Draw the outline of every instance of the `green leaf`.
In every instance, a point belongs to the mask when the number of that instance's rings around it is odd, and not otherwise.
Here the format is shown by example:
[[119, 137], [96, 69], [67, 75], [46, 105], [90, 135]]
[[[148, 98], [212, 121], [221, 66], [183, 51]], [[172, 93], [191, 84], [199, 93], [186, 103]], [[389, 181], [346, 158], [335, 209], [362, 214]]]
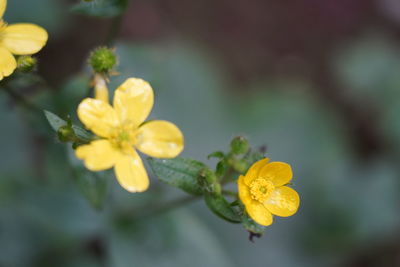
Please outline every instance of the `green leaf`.
[[88, 142], [89, 142], [95, 139], [96, 138], [93, 134], [86, 130], [81, 127], [74, 125], [72, 125], [72, 129], [73, 129], [77, 137], [83, 141]]
[[221, 151], [216, 151], [212, 153], [207, 156], [208, 159], [213, 158], [224, 158], [225, 156], [225, 154]]
[[236, 211], [224, 197], [220, 195], [206, 194], [205, 197], [205, 201], [207, 205], [210, 209], [212, 211], [218, 216], [223, 219], [233, 223], [239, 223], [241, 222], [241, 218]]
[[267, 227], [258, 224], [253, 220], [245, 213], [242, 216], [242, 224], [246, 230], [252, 233], [257, 234], [262, 234], [265, 232], [266, 228]]
[[220, 178], [224, 176], [229, 168], [229, 167], [226, 160], [225, 159], [220, 161], [217, 164], [216, 169], [216, 173], [217, 177], [221, 177]]
[[105, 17], [103, 18], [114, 17], [120, 15], [125, 11], [128, 5], [128, 0], [95, 0], [90, 2], [86, 1], [82, 1], [71, 8], [71, 11], [75, 13], [89, 16], [98, 17]]
[[[60, 127], [68, 125], [67, 121], [64, 120], [55, 114], [49, 111], [44, 110], [44, 113], [50, 125], [53, 129], [54, 131], [58, 132], [58, 131]], [[93, 134], [86, 130], [81, 127], [72, 124], [72, 128], [75, 134], [79, 139], [85, 143], [92, 141], [95, 137]]]
[[202, 195], [203, 191], [202, 187], [199, 183], [200, 173], [206, 166], [202, 163], [198, 161], [186, 158], [177, 157], [173, 159], [160, 159], [148, 158], [148, 162], [154, 174], [162, 181], [168, 184], [181, 189], [188, 193], [195, 195]]
[[44, 110], [44, 112], [45, 116], [53, 130], [57, 132], [60, 127], [67, 125], [67, 122], [59, 117], [53, 113], [46, 110]]

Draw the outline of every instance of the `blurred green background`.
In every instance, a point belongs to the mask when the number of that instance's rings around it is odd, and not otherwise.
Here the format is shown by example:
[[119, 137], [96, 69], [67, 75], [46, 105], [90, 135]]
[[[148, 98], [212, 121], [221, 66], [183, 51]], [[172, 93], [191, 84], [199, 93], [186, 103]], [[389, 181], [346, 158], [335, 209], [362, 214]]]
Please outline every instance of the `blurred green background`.
[[[400, 3], [396, 0], [309, 0], [291, 1], [253, 0], [208, 0], [198, 1], [176, 0], [132, 0], [124, 17], [116, 45], [121, 75], [112, 78], [111, 89], [128, 77], [140, 77], [149, 81], [155, 90], [156, 98], [151, 118], [167, 119], [177, 124], [184, 132], [186, 146], [182, 156], [204, 160], [211, 151], [226, 149], [232, 137], [243, 133], [256, 146], [267, 145], [267, 155], [273, 160], [291, 163], [294, 171], [294, 188], [299, 192], [302, 202], [297, 215], [287, 218], [277, 218], [263, 237], [251, 243], [245, 230], [239, 225], [229, 224], [216, 217], [199, 201], [162, 214], [141, 218], [142, 207], [151, 208], [185, 194], [152, 178], [152, 188], [144, 194], [131, 194], [121, 189], [113, 177], [107, 173], [100, 177], [81, 177], [89, 174], [78, 168], [67, 146], [59, 143], [43, 116], [27, 113], [0, 91], [1, 151], [0, 178], [0, 266], [86, 266], [163, 266], [400, 266], [400, 18]], [[50, 38], [48, 44], [39, 54], [39, 72], [48, 82], [48, 87], [20, 85], [20, 92], [42, 107], [62, 116], [73, 115], [80, 100], [87, 94], [90, 75], [86, 60], [91, 49], [103, 44], [113, 20], [90, 18], [68, 12], [71, 6], [80, 1], [42, 0], [10, 0], [4, 19], [8, 22], [33, 22], [47, 28]], [[111, 187], [103, 192], [106, 197], [103, 210], [97, 212], [88, 201], [94, 195], [89, 188], [103, 188], [105, 183]]]

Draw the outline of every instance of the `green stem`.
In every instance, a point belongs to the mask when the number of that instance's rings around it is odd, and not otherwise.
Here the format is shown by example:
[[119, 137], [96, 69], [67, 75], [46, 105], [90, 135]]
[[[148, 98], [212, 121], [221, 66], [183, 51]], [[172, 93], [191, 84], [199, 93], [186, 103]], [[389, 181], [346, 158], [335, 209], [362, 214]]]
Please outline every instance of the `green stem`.
[[22, 95], [16, 92], [6, 85], [2, 87], [5, 92], [17, 103], [23, 107], [29, 110], [36, 112], [42, 112], [41, 109], [29, 101]]
[[139, 211], [135, 211], [135, 214], [140, 214], [140, 217], [137, 217], [138, 220], [142, 220], [151, 217], [167, 212], [185, 205], [195, 201], [196, 200], [200, 199], [201, 196], [194, 196], [190, 195], [188, 196], [182, 197], [171, 201], [157, 207], [149, 211], [147, 207], [143, 208], [140, 208]]

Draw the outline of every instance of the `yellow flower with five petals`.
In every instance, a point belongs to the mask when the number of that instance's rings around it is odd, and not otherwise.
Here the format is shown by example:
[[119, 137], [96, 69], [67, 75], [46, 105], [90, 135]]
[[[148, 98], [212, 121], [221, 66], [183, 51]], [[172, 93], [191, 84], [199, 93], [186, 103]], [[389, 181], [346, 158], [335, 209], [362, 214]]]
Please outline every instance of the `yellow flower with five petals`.
[[106, 170], [113, 167], [118, 181], [122, 187], [131, 192], [143, 192], [149, 187], [149, 180], [141, 159], [136, 150], [153, 157], [160, 158], [174, 158], [183, 150], [184, 144], [183, 135], [177, 126], [170, 122], [161, 120], [156, 120], [144, 122], [152, 109], [154, 96], [152, 88], [146, 81], [135, 78], [129, 78], [115, 90], [113, 102], [113, 106], [101, 99], [87, 98], [80, 103], [77, 110], [78, 116], [83, 124], [102, 139], [92, 141], [90, 144], [79, 146], [75, 152], [77, 157], [83, 160], [85, 165], [89, 170], [96, 171]]
[[245, 176], [240, 175], [238, 182], [239, 198], [243, 203], [248, 214], [254, 221], [261, 225], [267, 226], [272, 224], [274, 215], [285, 217], [291, 216], [297, 212], [299, 206], [300, 200], [298, 193], [290, 187], [284, 186], [291, 181], [293, 174], [289, 164], [281, 162], [273, 162], [269, 163], [269, 158], [265, 158], [253, 164], [247, 172]]
[[7, 0], [0, 0], [0, 80], [12, 74], [17, 66], [16, 58], [12, 55], [30, 55], [36, 53], [41, 50], [47, 41], [48, 37], [46, 30], [36, 25], [28, 23], [20, 23], [8, 25], [2, 20], [7, 4]]

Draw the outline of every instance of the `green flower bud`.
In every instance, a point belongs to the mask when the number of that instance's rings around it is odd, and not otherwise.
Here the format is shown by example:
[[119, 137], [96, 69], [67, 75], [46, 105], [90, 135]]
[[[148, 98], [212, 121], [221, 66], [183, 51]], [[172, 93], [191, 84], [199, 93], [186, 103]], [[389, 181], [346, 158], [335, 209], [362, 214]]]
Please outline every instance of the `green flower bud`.
[[99, 47], [92, 51], [89, 58], [89, 63], [93, 70], [97, 73], [106, 74], [110, 72], [115, 66], [117, 63], [117, 58], [113, 50], [109, 48], [105, 47]]
[[34, 58], [30, 56], [26, 55], [23, 56], [19, 56], [17, 60], [17, 69], [23, 72], [30, 72], [34, 70], [36, 66], [37, 62], [38, 61]]
[[234, 161], [232, 165], [233, 165], [232, 167], [238, 172], [242, 174], [243, 174], [247, 171], [248, 167], [249, 167], [247, 162], [244, 160], [236, 160], [238, 161]]
[[210, 185], [216, 182], [217, 178], [214, 172], [207, 168], [206, 168], [202, 170], [201, 175], [202, 176], [204, 177], [207, 183], [208, 184]]
[[57, 133], [58, 139], [62, 142], [76, 141], [76, 137], [75, 133], [71, 127], [72, 126], [67, 125], [63, 125], [65, 126], [61, 126], [58, 130]]
[[244, 154], [248, 152], [249, 150], [249, 144], [247, 140], [243, 137], [242, 136], [238, 136], [233, 139], [230, 144], [232, 153], [237, 154]]

